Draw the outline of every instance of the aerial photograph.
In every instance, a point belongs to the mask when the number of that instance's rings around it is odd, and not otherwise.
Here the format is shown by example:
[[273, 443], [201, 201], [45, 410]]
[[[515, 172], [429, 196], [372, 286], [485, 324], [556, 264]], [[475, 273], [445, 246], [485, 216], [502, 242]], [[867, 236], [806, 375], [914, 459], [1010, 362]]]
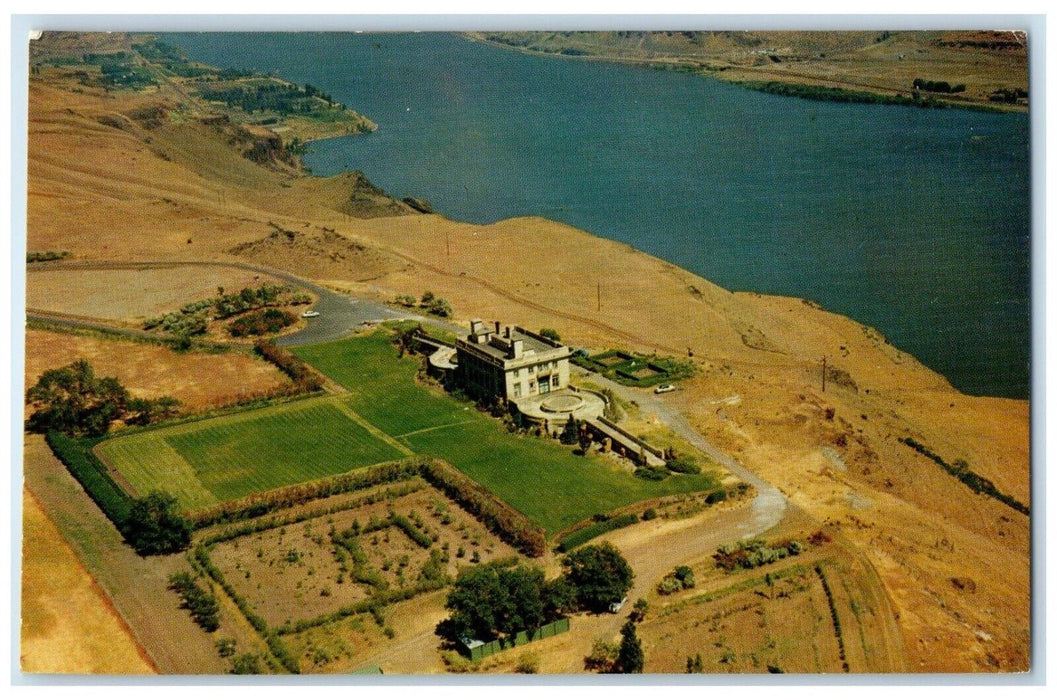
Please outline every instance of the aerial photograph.
[[15, 439], [22, 441], [21, 530], [14, 633], [16, 670], [27, 677], [338, 674], [351, 684], [372, 676], [591, 674], [739, 675], [976, 674], [999, 680], [1035, 671], [1032, 584], [1032, 142], [1028, 31], [1019, 29], [637, 30], [616, 31], [334, 31], [174, 32], [34, 31], [27, 41], [24, 376], [14, 378]]

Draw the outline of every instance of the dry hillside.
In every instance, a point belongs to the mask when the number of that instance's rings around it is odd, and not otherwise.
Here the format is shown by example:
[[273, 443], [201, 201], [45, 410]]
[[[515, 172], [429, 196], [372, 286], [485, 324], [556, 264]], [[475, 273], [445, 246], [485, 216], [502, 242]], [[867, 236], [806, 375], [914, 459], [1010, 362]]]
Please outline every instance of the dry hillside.
[[[669, 400], [712, 440], [783, 491], [811, 517], [840, 531], [876, 569], [897, 614], [911, 671], [1025, 671], [1030, 651], [1030, 517], [992, 498], [975, 494], [924, 454], [899, 440], [909, 438], [950, 464], [960, 459], [1003, 492], [1030, 506], [1029, 414], [1027, 401], [969, 397], [869, 328], [800, 300], [731, 292], [646, 254], [551, 221], [528, 217], [480, 227], [413, 212], [373, 190], [357, 200], [382, 208], [368, 211], [347, 207], [355, 189], [368, 187], [359, 177], [320, 179], [303, 175], [282, 159], [260, 163], [242, 156], [238, 125], [193, 112], [174, 91], [112, 92], [77, 85], [57, 69], [46, 69], [30, 82], [28, 251], [65, 250], [83, 260], [252, 260], [314, 277], [330, 285], [383, 299], [430, 290], [450, 300], [458, 318], [503, 318], [527, 327], [555, 327], [570, 344], [600, 349], [617, 346], [684, 356], [691, 350], [700, 372]], [[820, 359], [825, 355], [831, 371], [823, 394]], [[533, 259], [532, 266], [501, 264], [508, 259]]]

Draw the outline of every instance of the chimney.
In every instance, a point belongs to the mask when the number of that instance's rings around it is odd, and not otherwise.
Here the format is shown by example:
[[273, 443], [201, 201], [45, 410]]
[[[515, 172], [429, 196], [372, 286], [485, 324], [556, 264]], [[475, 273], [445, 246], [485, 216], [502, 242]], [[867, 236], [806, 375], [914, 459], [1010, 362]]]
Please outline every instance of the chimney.
[[494, 321], [495, 333], [498, 336], [500, 333], [500, 321]]

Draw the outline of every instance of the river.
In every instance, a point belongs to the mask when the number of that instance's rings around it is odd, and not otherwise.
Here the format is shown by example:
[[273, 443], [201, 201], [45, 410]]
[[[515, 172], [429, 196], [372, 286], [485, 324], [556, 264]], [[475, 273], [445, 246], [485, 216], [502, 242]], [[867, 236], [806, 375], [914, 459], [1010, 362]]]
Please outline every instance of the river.
[[1030, 387], [1030, 195], [1029, 123], [1026, 115], [809, 101], [754, 92], [693, 75], [610, 63], [529, 56], [445, 34], [269, 34], [179, 34], [164, 37], [204, 63], [272, 72], [296, 83], [311, 83], [380, 124], [375, 134], [318, 141], [304, 160], [316, 175], [356, 168], [394, 195], [425, 198], [447, 217], [481, 224], [518, 215], [542, 215], [632, 245], [731, 289], [804, 297], [875, 328], [967, 393], [1026, 398]]

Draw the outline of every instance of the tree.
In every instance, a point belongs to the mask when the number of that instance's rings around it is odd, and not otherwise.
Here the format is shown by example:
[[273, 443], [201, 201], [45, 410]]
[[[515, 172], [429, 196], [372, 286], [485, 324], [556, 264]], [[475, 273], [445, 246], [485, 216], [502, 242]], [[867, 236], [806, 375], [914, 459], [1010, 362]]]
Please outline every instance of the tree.
[[631, 568], [619, 551], [611, 544], [607, 542], [600, 545], [589, 545], [575, 551], [563, 558], [562, 562], [565, 569], [564, 577], [574, 589], [579, 608], [597, 612], [605, 612], [613, 602], [620, 601], [631, 587], [634, 576]]
[[451, 627], [456, 635], [488, 640], [516, 635], [520, 631], [538, 628], [547, 621], [545, 598], [546, 587], [542, 570], [522, 565], [508, 569], [483, 566], [463, 570], [459, 575], [447, 599], [446, 606], [451, 613], [450, 619]]
[[556, 342], [560, 342], [561, 338], [559, 334], [556, 330], [549, 328], [543, 328], [539, 331], [539, 335], [545, 338], [547, 338]]
[[562, 444], [570, 445], [578, 443], [579, 438], [579, 422], [574, 418], [570, 417], [566, 422], [563, 430], [560, 435], [559, 439]]
[[576, 591], [565, 577], [559, 577], [546, 583], [544, 587], [544, 613], [547, 620], [556, 619], [577, 610]]
[[133, 501], [122, 533], [131, 546], [141, 555], [164, 554], [184, 550], [190, 545], [191, 529], [189, 522], [179, 512], [176, 499], [169, 494], [157, 491], [153, 491], [146, 496]]
[[637, 636], [635, 623], [629, 620], [621, 629], [622, 638], [614, 668], [614, 672], [627, 674], [642, 673], [644, 664], [644, 656], [640, 641]]
[[114, 378], [97, 379], [91, 365], [83, 358], [69, 365], [44, 372], [36, 384], [27, 391], [26, 400], [37, 409], [29, 417], [29, 429], [44, 432], [52, 428], [68, 434], [95, 436], [105, 434], [111, 421], [119, 415], [127, 399], [127, 393]]

